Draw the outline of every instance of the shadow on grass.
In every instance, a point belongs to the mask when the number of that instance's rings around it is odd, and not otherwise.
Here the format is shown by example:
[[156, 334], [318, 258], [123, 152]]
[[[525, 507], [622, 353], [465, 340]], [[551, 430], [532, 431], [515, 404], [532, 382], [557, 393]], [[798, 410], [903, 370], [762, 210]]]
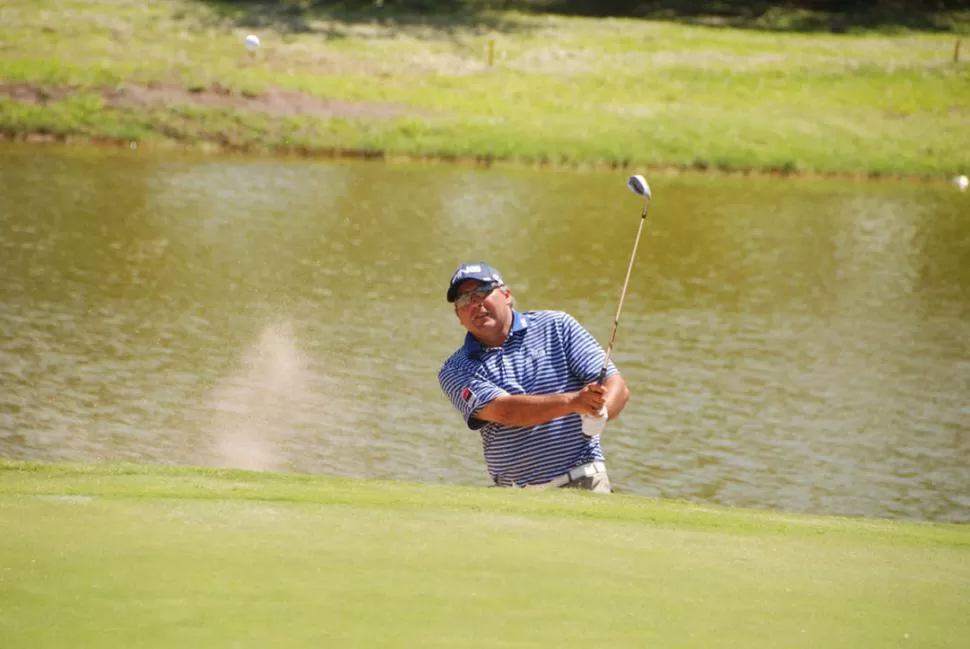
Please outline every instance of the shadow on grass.
[[[229, 22], [240, 28], [263, 29], [270, 28], [281, 33], [304, 34], [316, 34], [331, 40], [346, 38], [351, 35], [346, 26], [373, 26], [376, 32], [383, 29], [417, 38], [434, 35], [438, 39], [443, 34], [458, 35], [495, 33], [500, 34], [523, 33], [531, 31], [532, 27], [527, 17], [520, 14], [516, 16], [503, 15], [493, 10], [504, 8], [517, 8], [524, 13], [534, 13], [526, 6], [530, 2], [474, 0], [435, 3], [434, 0], [404, 2], [371, 0], [367, 1], [322, 2], [315, 0], [196, 0], [214, 11], [221, 22]], [[354, 38], [367, 37], [358, 32], [353, 33]]]
[[[556, 14], [595, 17], [629, 17], [719, 27], [782, 32], [816, 32], [839, 33], [871, 31], [890, 32], [909, 30], [970, 33], [970, 0], [799, 0], [735, 2], [727, 0], [348, 0], [337, 1], [303, 0], [197, 0], [213, 9], [222, 21], [229, 21], [239, 27], [272, 28], [282, 33], [317, 33], [331, 40], [349, 36], [341, 25], [375, 25], [419, 38], [432, 29], [437, 35], [476, 32], [514, 33], [531, 31], [531, 26], [522, 14]], [[495, 10], [514, 9], [520, 14], [510, 17]]]
[[831, 0], [804, 0], [735, 2], [724, 0], [654, 0], [647, 2], [632, 0], [549, 0], [547, 9], [568, 14], [592, 16], [621, 15], [698, 25], [781, 32], [817, 32], [840, 33], [870, 31], [890, 32], [905, 30], [932, 31], [970, 31], [970, 0], [853, 0], [839, 2]]

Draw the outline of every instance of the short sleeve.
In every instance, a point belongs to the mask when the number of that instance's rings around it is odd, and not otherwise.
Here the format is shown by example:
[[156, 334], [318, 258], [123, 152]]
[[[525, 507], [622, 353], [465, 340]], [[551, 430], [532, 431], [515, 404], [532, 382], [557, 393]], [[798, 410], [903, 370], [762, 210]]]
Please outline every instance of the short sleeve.
[[[584, 383], [590, 383], [598, 379], [605, 355], [605, 351], [591, 334], [570, 315], [564, 313], [562, 319], [562, 329], [563, 341], [570, 369], [573, 374], [581, 378]], [[620, 373], [611, 360], [607, 367], [607, 378]]]
[[475, 414], [497, 398], [508, 393], [487, 379], [478, 376], [477, 365], [469, 361], [464, 362], [453, 358], [446, 362], [440, 371], [438, 377], [442, 389], [453, 405], [460, 413], [470, 429], [476, 430], [484, 426], [487, 422], [474, 418]]

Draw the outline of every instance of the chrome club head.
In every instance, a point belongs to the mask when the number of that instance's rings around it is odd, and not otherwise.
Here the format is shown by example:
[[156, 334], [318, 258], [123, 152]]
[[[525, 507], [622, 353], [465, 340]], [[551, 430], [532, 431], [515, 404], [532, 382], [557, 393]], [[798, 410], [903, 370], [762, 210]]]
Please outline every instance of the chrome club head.
[[634, 193], [648, 199], [652, 197], [651, 191], [649, 185], [642, 175], [631, 175], [627, 181], [627, 187]]

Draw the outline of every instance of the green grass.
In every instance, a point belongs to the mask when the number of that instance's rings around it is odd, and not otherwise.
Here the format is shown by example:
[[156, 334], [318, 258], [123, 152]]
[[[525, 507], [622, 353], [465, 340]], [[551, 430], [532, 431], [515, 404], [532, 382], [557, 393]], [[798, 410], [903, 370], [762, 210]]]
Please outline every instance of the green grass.
[[[0, 48], [0, 82], [29, 84], [35, 87], [74, 86], [84, 91], [155, 84], [186, 90], [222, 85], [241, 97], [278, 89], [327, 98], [401, 107], [403, 116], [279, 115], [172, 103], [162, 107], [104, 105], [94, 117], [87, 102], [56, 98], [46, 105], [24, 106], [20, 99], [0, 100], [0, 130], [11, 135], [33, 133], [139, 139], [159, 138], [267, 150], [293, 146], [309, 151], [364, 150], [396, 155], [484, 158], [511, 161], [874, 174], [952, 174], [970, 168], [970, 136], [967, 129], [970, 65], [951, 61], [956, 33], [906, 31], [840, 34], [757, 31], [634, 19], [598, 19], [503, 12], [419, 18], [372, 13], [337, 17], [322, 10], [273, 10], [269, 5], [203, 4], [188, 0], [112, 1], [9, 0], [0, 9], [5, 38]], [[265, 46], [251, 58], [240, 45], [247, 32], [258, 32]], [[485, 65], [486, 43], [495, 39], [495, 66]], [[970, 25], [961, 13], [952, 23], [959, 32]]]
[[880, 647], [962, 647], [970, 630], [965, 604], [970, 596], [970, 530], [965, 526], [791, 515], [714, 507], [618, 495], [606, 497], [574, 491], [537, 492], [447, 487], [326, 477], [124, 465], [38, 464], [0, 460], [0, 638], [4, 647], [317, 647], [330, 642], [349, 647], [541, 647], [582, 644], [617, 647]]

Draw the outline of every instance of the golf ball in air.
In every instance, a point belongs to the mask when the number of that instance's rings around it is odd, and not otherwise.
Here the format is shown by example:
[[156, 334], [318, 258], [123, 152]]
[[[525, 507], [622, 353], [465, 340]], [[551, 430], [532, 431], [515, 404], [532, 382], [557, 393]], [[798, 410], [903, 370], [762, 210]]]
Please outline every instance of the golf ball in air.
[[953, 178], [953, 182], [961, 192], [965, 191], [970, 183], [967, 176], [961, 175]]
[[257, 49], [260, 45], [260, 41], [257, 35], [249, 34], [245, 39], [245, 46], [248, 50], [253, 51]]

